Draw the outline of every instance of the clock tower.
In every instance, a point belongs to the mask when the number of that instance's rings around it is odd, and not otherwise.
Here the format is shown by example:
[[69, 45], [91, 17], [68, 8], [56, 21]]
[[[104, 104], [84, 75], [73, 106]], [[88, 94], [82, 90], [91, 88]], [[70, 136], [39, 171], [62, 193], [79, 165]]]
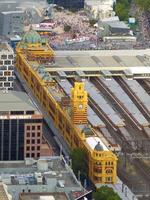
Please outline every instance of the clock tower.
[[84, 83], [82, 82], [75, 82], [74, 86], [75, 87], [71, 89], [71, 117], [74, 124], [86, 124], [87, 122], [87, 105], [88, 101], [87, 97], [87, 93], [84, 89]]

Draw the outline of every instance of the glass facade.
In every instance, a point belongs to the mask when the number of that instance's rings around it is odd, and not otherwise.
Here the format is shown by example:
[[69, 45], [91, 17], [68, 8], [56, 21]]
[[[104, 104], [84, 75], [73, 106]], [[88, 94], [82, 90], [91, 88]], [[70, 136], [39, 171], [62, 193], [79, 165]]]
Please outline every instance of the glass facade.
[[0, 120], [0, 160], [24, 160], [24, 140], [25, 128], [25, 124], [32, 123], [42, 123], [42, 119], [4, 119]]

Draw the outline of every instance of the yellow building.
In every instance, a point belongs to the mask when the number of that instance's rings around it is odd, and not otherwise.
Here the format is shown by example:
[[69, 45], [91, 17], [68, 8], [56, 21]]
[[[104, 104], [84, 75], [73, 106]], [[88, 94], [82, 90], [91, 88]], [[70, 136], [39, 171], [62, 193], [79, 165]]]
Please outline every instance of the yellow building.
[[74, 124], [87, 124], [87, 101], [88, 103], [87, 98], [87, 93], [84, 89], [84, 83], [78, 83], [76, 82], [74, 86], [74, 88], [72, 88], [71, 93], [71, 110], [72, 108], [71, 117]]
[[98, 136], [97, 131], [92, 127], [88, 125], [87, 116], [87, 93], [84, 89], [84, 83], [75, 83], [74, 87], [71, 91], [71, 108], [69, 103], [67, 108], [62, 106], [61, 100], [66, 96], [56, 79], [54, 80], [49, 73], [47, 69], [53, 68], [54, 60], [54, 53], [45, 40], [41, 39], [40, 35], [31, 29], [28, 33], [26, 33], [22, 40], [18, 45], [16, 51], [17, 54], [16, 59], [16, 66], [20, 74], [32, 91], [35, 96], [39, 101], [49, 116], [53, 121], [56, 128], [58, 129], [71, 149], [78, 147], [85, 149], [87, 153], [87, 163], [89, 170], [89, 176], [94, 184], [99, 183], [115, 183], [117, 179], [116, 171], [117, 163], [117, 158], [115, 154], [111, 152], [101, 140]]

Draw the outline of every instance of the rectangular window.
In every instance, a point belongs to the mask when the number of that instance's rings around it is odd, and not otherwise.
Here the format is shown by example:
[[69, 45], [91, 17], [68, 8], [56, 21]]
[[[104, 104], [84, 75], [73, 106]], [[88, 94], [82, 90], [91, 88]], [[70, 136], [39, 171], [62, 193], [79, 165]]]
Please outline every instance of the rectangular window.
[[27, 137], [30, 137], [30, 132], [27, 132]]
[[35, 140], [33, 138], [32, 140], [32, 144], [35, 144]]
[[30, 155], [28, 152], [26, 155], [27, 158], [31, 156]]
[[27, 146], [26, 149], [28, 152], [30, 150], [30, 146]]
[[40, 139], [38, 139], [37, 142], [37, 144], [40, 144]]
[[35, 157], [35, 154], [33, 153], [32, 152], [31, 157]]
[[37, 150], [40, 150], [40, 146], [37, 146]]
[[30, 144], [30, 140], [28, 139], [26, 143], [29, 144]]
[[35, 137], [35, 132], [32, 132], [32, 137]]
[[41, 132], [38, 132], [37, 135], [37, 137], [40, 137], [41, 136]]
[[35, 149], [35, 147], [33, 146], [31, 148], [33, 152]]

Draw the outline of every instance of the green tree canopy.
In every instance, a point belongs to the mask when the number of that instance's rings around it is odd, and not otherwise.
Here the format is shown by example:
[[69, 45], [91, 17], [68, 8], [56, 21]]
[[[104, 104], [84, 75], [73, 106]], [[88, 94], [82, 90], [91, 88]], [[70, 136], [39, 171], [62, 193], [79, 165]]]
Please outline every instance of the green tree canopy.
[[86, 161], [86, 153], [83, 149], [79, 148], [74, 148], [76, 149], [72, 150], [71, 155], [72, 163], [72, 167], [75, 174], [77, 176], [79, 171], [80, 171], [81, 177], [87, 177], [88, 173], [88, 169]]
[[148, 0], [135, 0], [136, 4], [140, 6], [140, 7], [146, 11], [150, 11], [150, 1]]
[[95, 26], [93, 25], [97, 23], [97, 20], [95, 19], [91, 19], [89, 20], [90, 26]]
[[116, 14], [119, 18], [120, 20], [127, 21], [129, 16], [129, 12], [130, 8], [131, 0], [117, 0], [116, 3], [115, 7], [114, 5], [114, 9], [116, 13]]
[[94, 199], [97, 200], [121, 200], [121, 199], [117, 193], [116, 192], [115, 193], [113, 189], [107, 186], [102, 186], [102, 187], [97, 189], [93, 194]]
[[65, 32], [69, 32], [71, 30], [71, 26], [66, 24], [64, 26], [64, 30]]

